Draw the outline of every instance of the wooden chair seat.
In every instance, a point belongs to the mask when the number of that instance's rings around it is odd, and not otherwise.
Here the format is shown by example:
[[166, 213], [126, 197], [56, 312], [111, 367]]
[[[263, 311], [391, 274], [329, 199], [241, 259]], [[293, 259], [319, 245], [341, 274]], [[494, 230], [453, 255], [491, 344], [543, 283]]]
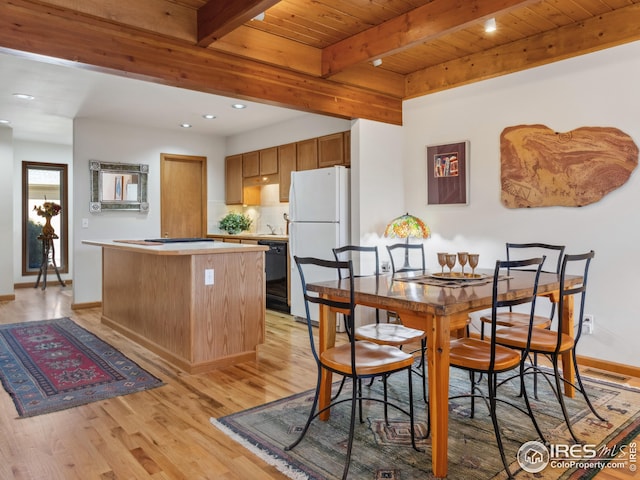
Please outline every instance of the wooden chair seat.
[[[499, 326], [511, 327], [528, 326], [530, 319], [530, 315], [526, 313], [510, 312], [501, 312], [496, 315], [496, 324]], [[548, 329], [551, 325], [552, 322], [550, 318], [543, 316], [535, 315], [533, 321], [533, 325], [535, 328]], [[491, 317], [487, 316], [483, 316], [479, 319], [485, 323], [491, 323]]]
[[[558, 334], [556, 331], [544, 329], [533, 329], [530, 344], [530, 352], [543, 354], [556, 352], [558, 341]], [[525, 349], [527, 344], [528, 327], [514, 327], [497, 330], [496, 334], [496, 341], [502, 345], [521, 349]], [[562, 333], [558, 353], [569, 351], [574, 347], [574, 338], [569, 335]]]
[[[470, 369], [479, 372], [485, 372], [489, 370], [491, 359], [491, 342], [474, 338], [468, 337], [452, 340], [450, 348], [450, 365], [465, 369]], [[495, 355], [494, 371], [498, 372], [508, 370], [517, 367], [522, 359], [519, 351], [496, 344]]]
[[400, 324], [384, 323], [377, 323], [360, 326], [355, 331], [356, 340], [366, 340], [378, 344], [385, 345], [400, 346], [409, 343], [418, 342], [426, 338], [426, 333], [421, 330], [410, 328]]
[[[358, 341], [354, 343], [356, 362], [356, 371], [358, 375], [363, 376], [382, 374], [401, 369], [406, 368], [411, 366], [414, 360], [412, 355], [401, 350], [394, 346], [380, 345], [366, 341]], [[337, 372], [347, 375], [353, 375], [351, 364], [351, 345], [345, 344], [333, 348], [326, 351], [321, 354], [320, 359], [325, 366]]]

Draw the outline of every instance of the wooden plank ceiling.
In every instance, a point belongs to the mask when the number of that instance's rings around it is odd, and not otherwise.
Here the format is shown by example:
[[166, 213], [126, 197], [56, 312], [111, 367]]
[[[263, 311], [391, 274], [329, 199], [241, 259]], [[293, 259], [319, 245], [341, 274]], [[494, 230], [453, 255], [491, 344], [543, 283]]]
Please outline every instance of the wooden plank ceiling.
[[[0, 48], [68, 60], [83, 68], [93, 68], [170, 85], [346, 118], [363, 118], [396, 124], [402, 123], [402, 100], [526, 69], [640, 39], [640, 0], [208, 0], [6, 0], [0, 6]], [[484, 22], [491, 17], [496, 19], [497, 31], [485, 33]], [[264, 20], [253, 19], [264, 12]]]

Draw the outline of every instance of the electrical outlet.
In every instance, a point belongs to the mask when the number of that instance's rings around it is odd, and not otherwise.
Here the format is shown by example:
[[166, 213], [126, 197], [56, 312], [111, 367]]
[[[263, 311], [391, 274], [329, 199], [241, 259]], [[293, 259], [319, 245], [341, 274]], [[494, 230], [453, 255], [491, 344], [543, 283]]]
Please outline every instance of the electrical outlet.
[[205, 285], [213, 285], [214, 283], [214, 270], [212, 269], [205, 269]]
[[595, 323], [594, 315], [590, 314], [585, 314], [583, 320], [583, 329], [584, 333], [590, 335], [594, 333], [594, 327], [595, 329], [594, 321]]

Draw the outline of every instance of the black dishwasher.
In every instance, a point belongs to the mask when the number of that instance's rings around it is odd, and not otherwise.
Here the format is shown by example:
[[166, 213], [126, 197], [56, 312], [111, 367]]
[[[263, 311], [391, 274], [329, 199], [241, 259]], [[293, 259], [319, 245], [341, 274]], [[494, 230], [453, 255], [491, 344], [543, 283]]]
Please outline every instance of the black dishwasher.
[[266, 307], [270, 309], [286, 313], [290, 313], [290, 309], [288, 303], [288, 270], [287, 266], [288, 260], [287, 241], [265, 240], [259, 240], [257, 244], [268, 246], [269, 250], [265, 252], [266, 288]]

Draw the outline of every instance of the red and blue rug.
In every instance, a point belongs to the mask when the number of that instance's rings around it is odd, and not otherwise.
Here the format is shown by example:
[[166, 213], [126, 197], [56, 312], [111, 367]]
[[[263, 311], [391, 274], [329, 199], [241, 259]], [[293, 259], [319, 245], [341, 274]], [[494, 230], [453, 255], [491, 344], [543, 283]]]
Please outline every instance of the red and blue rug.
[[113, 347], [67, 318], [0, 325], [0, 378], [5, 389], [11, 395], [20, 417], [29, 417], [54, 412], [105, 399], [142, 391], [163, 385], [162, 381], [146, 371]]

